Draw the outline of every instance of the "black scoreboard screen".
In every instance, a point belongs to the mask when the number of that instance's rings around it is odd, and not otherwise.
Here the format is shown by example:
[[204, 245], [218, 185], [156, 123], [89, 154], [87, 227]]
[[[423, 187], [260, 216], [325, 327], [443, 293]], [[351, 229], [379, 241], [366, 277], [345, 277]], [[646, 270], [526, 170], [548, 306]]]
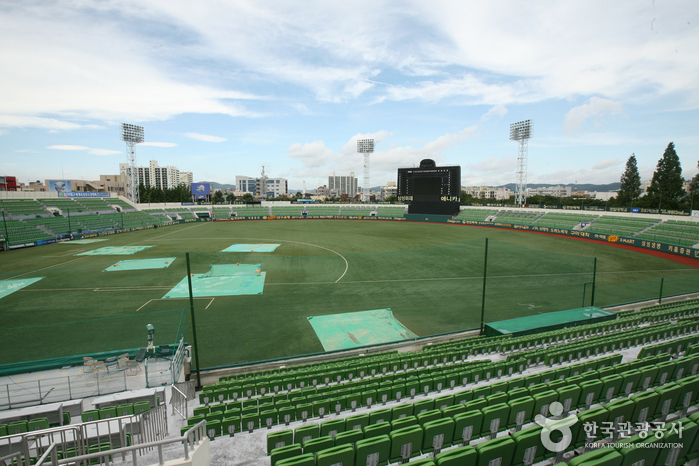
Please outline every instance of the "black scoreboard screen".
[[438, 167], [434, 161], [430, 159], [421, 160], [420, 167], [404, 168], [398, 169], [398, 179], [397, 188], [398, 202], [410, 203], [409, 213], [418, 213], [451, 214], [458, 211], [461, 191], [460, 166], [450, 166]]
[[419, 196], [424, 195], [436, 195], [441, 196], [441, 188], [442, 180], [437, 177], [431, 177], [427, 178], [413, 178], [413, 195]]

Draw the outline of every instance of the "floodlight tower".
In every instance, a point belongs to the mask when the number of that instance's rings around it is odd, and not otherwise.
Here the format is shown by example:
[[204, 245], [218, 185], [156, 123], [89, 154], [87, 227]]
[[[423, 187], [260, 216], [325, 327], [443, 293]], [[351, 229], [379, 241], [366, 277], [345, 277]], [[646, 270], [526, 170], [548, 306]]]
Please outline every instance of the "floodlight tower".
[[374, 139], [357, 139], [357, 152], [364, 154], [364, 171], [363, 202], [370, 202], [370, 154], [374, 152]]
[[515, 197], [515, 203], [522, 207], [526, 202], [527, 180], [528, 141], [531, 137], [532, 129], [532, 120], [524, 120], [510, 125], [510, 140], [517, 141], [519, 146], [517, 164], [517, 183]]
[[138, 176], [136, 166], [135, 145], [144, 142], [144, 127], [123, 123], [121, 124], [121, 139], [126, 143], [127, 149], [127, 159], [128, 165], [127, 170], [126, 193], [134, 203], [139, 203]]

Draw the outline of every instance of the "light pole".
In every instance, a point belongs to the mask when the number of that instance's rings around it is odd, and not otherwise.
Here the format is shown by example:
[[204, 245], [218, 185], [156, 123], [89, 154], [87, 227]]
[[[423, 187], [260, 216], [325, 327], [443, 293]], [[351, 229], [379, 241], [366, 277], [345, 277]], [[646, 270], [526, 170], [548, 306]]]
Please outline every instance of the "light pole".
[[131, 201], [135, 203], [139, 203], [139, 195], [138, 176], [136, 167], [135, 152], [134, 146], [138, 143], [144, 143], [144, 127], [123, 123], [121, 126], [122, 129], [121, 138], [126, 144], [128, 150], [127, 155], [128, 166], [127, 169], [127, 178], [126, 182], [127, 188], [127, 195], [131, 196]]
[[510, 134], [509, 139], [518, 142], [518, 161], [516, 175], [517, 175], [516, 186], [515, 202], [521, 208], [526, 202], [527, 178], [528, 142], [532, 135], [532, 120], [524, 120], [510, 125]]

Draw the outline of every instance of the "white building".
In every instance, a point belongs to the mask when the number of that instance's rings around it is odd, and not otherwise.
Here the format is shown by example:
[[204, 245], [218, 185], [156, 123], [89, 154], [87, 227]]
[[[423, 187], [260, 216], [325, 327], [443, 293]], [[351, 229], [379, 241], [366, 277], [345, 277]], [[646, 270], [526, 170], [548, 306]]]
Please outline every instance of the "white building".
[[486, 199], [501, 200], [505, 200], [509, 199], [512, 193], [508, 188], [502, 187], [497, 188], [485, 186], [481, 186], [479, 187], [462, 187], [462, 191], [464, 191], [468, 194], [475, 198]]
[[[192, 172], [180, 172], [175, 166], [159, 167], [157, 160], [151, 160], [149, 167], [136, 167], [138, 182], [146, 187], [152, 187], [164, 189], [170, 189], [183, 184], [187, 185], [193, 183], [193, 176]], [[120, 163], [119, 166], [121, 179], [127, 179], [127, 175], [128, 163]]]
[[328, 183], [327, 188], [329, 196], [341, 197], [344, 195], [351, 198], [354, 198], [358, 192], [358, 181], [353, 172], [351, 172], [349, 176], [336, 176], [333, 172], [333, 175], [328, 177]]
[[565, 197], [570, 197], [573, 193], [573, 188], [569, 186], [559, 186], [532, 188], [527, 188], [527, 197], [539, 195], [542, 196]]
[[236, 189], [236, 195], [242, 195], [249, 193], [255, 196], [270, 198], [279, 197], [283, 197], [288, 195], [288, 181], [284, 178], [275, 178], [259, 177], [255, 178], [244, 176], [236, 176], [236, 181], [235, 185]]
[[393, 196], [397, 196], [397, 186], [396, 182], [387, 182], [386, 186], [382, 186], [381, 188], [381, 192], [380, 196], [382, 200], [386, 200], [389, 197]]

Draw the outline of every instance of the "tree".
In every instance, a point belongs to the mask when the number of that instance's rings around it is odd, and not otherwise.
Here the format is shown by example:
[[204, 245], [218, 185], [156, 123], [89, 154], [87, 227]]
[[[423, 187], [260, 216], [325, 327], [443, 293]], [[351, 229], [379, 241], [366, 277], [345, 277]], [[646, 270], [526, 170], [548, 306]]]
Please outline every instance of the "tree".
[[213, 200], [215, 204], [219, 204], [224, 202], [224, 199], [223, 192], [220, 190], [215, 191], [215, 192]]
[[245, 193], [242, 198], [244, 202], [252, 202], [254, 199], [251, 193]]
[[[685, 203], [689, 206], [690, 210], [694, 210], [694, 203], [695, 197], [699, 204], [699, 171], [692, 179], [690, 183], [689, 190], [686, 194]], [[697, 167], [699, 170], [699, 161]]]
[[231, 203], [231, 205], [234, 201], [235, 203], [236, 197], [233, 193], [228, 193], [226, 196], [226, 202]]
[[641, 180], [637, 165], [635, 154], [632, 154], [629, 158], [626, 164], [625, 170], [620, 179], [621, 185], [617, 196], [617, 205], [626, 207], [627, 206], [632, 206], [634, 201], [641, 195]]
[[646, 204], [650, 207], [661, 206], [658, 208], [673, 209], [678, 209], [685, 193], [683, 188], [684, 183], [680, 161], [675, 150], [674, 143], [670, 142], [665, 151], [662, 158], [659, 160], [650, 185], [647, 191], [648, 197]]

